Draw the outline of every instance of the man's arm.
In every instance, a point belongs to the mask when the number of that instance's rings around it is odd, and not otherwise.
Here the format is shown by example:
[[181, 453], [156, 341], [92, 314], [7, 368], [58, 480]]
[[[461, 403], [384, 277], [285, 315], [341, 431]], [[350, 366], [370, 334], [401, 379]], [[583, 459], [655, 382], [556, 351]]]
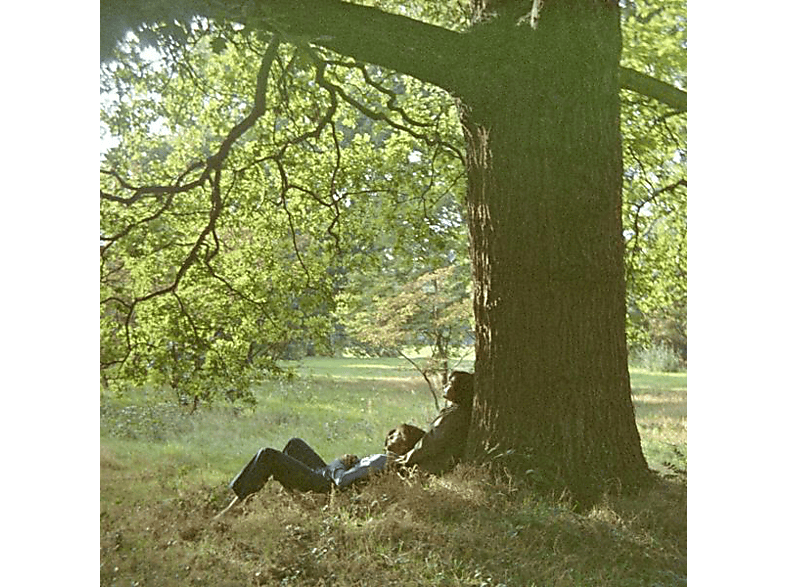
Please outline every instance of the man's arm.
[[336, 467], [331, 470], [331, 476], [335, 484], [340, 488], [344, 488], [359, 479], [367, 477], [373, 472], [384, 470], [387, 458], [385, 454], [375, 454], [363, 458], [356, 464], [348, 469], [342, 464]]

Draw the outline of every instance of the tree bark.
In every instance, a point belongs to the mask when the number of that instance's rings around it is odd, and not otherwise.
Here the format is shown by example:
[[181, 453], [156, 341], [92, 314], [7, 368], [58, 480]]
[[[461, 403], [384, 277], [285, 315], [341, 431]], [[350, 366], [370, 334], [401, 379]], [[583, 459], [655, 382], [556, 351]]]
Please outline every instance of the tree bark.
[[622, 159], [619, 124], [618, 69], [621, 45], [617, 3], [587, 0], [569, 3], [547, 2], [537, 28], [494, 35], [496, 56], [482, 55], [483, 61], [509, 65], [495, 68], [462, 95], [462, 120], [467, 141], [469, 226], [475, 285], [474, 307], [476, 322], [475, 405], [467, 452], [476, 461], [506, 454], [499, 462], [520, 473], [530, 471], [553, 487], [565, 486], [579, 499], [594, 499], [611, 481], [634, 486], [647, 477], [648, 467], [643, 456], [631, 398], [625, 335], [625, 295], [621, 214]]

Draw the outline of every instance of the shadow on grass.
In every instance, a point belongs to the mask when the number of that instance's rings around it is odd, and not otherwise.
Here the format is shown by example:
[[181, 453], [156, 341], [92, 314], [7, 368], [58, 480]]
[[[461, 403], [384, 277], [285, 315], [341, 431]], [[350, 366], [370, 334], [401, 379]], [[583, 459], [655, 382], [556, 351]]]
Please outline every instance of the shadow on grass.
[[288, 494], [273, 481], [239, 509], [214, 524], [210, 519], [223, 505], [221, 489], [205, 485], [190, 486], [172, 498], [144, 500], [133, 504], [102, 504], [101, 567], [102, 584], [211, 585], [532, 585], [685, 585], [686, 567], [685, 486], [662, 480], [655, 488], [634, 497], [611, 497], [585, 514], [576, 514], [559, 502], [534, 497], [526, 489], [494, 480], [483, 470], [463, 467], [444, 477], [381, 475], [362, 487], [330, 495]]

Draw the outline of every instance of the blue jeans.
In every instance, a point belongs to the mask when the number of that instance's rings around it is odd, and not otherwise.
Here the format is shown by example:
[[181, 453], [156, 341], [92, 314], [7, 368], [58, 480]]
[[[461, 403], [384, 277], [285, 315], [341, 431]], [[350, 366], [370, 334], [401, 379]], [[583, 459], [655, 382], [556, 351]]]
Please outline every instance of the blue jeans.
[[322, 493], [329, 493], [334, 484], [322, 474], [327, 465], [319, 455], [301, 439], [293, 437], [282, 451], [270, 448], [260, 449], [239, 474], [233, 480], [230, 485], [240, 500], [260, 490], [271, 476], [289, 490], [310, 491]]

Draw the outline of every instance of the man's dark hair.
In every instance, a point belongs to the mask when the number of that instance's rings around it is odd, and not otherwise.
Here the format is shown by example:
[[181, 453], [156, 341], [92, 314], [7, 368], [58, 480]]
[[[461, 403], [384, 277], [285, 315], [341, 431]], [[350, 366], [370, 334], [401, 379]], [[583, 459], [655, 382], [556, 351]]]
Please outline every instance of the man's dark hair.
[[459, 370], [451, 372], [449, 378], [452, 382], [455, 389], [456, 395], [455, 403], [463, 405], [471, 404], [474, 396], [474, 377], [471, 373]]

